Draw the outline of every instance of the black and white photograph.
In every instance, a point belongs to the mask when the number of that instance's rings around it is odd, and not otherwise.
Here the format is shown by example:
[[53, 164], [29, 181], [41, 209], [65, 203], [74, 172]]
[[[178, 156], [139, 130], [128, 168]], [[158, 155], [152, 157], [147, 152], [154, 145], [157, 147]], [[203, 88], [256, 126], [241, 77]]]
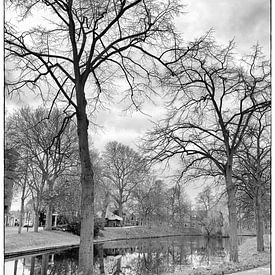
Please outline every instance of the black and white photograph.
[[271, 159], [271, 103], [272, 9], [271, 0], [4, 0], [2, 6], [2, 90], [2, 150], [3, 162], [2, 185], [3, 259], [2, 274], [7, 275], [267, 275], [272, 274], [271, 255], [272, 232]]

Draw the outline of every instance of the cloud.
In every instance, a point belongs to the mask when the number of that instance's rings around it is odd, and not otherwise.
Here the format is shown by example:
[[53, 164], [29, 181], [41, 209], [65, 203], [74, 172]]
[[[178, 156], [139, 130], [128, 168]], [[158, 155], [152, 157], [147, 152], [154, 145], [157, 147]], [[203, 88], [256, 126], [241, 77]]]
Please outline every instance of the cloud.
[[187, 5], [185, 9], [187, 13], [176, 20], [177, 28], [183, 33], [186, 40], [191, 40], [204, 34], [211, 28], [214, 28], [216, 40], [221, 43], [225, 43], [234, 38], [237, 44], [239, 51], [243, 54], [247, 52], [255, 43], [259, 42], [264, 48], [267, 55], [269, 50], [270, 17], [269, 19], [270, 11], [269, 0], [264, 0], [260, 1], [256, 0], [230, 0], [232, 1], [224, 0], [195, 0], [183, 0]]
[[117, 107], [113, 106], [110, 110], [104, 111], [100, 111], [97, 115], [96, 123], [103, 126], [103, 129], [97, 129], [96, 132], [92, 129], [90, 129], [90, 135], [95, 148], [99, 150], [103, 150], [106, 143], [114, 140], [118, 141], [135, 149], [136, 149], [136, 143], [145, 133], [148, 129], [152, 128], [152, 121], [156, 121], [164, 117], [165, 111], [163, 107], [147, 103], [142, 110], [145, 113], [138, 112], [126, 113]]

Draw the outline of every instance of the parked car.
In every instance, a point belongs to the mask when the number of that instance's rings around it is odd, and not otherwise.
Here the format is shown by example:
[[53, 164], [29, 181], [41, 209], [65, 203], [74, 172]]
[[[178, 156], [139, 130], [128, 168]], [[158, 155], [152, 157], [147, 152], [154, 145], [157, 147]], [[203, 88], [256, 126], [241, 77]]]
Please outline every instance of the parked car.
[[33, 223], [31, 222], [27, 223], [24, 223], [23, 227], [33, 227]]
[[69, 227], [68, 224], [63, 224], [61, 225], [57, 225], [56, 227], [52, 227], [52, 230], [63, 231], [69, 231]]

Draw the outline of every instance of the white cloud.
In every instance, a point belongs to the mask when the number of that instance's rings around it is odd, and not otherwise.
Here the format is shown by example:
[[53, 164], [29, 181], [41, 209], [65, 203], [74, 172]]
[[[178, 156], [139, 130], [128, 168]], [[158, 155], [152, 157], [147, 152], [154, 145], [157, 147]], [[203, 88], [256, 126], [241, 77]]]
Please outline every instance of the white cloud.
[[267, 55], [269, 50], [270, 26], [269, 10], [270, 12], [269, 0], [241, 0], [243, 1], [235, 0], [227, 1], [229, 0], [184, 0], [183, 2], [187, 5], [185, 8], [186, 13], [176, 20], [176, 23], [180, 32], [183, 32], [185, 40], [191, 40], [205, 34], [209, 29], [214, 28], [216, 40], [221, 43], [225, 43], [234, 38], [237, 44], [238, 50], [243, 54], [249, 50], [251, 46], [258, 42], [265, 47], [264, 48]]

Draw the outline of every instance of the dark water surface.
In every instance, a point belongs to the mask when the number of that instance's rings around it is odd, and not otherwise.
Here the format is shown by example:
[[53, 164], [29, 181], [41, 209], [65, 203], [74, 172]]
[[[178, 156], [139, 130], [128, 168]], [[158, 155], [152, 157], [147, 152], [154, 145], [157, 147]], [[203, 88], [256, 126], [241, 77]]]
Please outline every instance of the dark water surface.
[[[224, 262], [229, 260], [229, 239], [208, 239], [204, 237], [191, 236], [182, 236], [180, 237], [171, 237], [108, 242], [95, 245], [94, 258], [95, 274], [111, 274], [115, 275], [122, 274], [128, 275], [165, 274], [171, 274], [180, 272], [180, 274], [188, 274], [188, 270], [201, 266], [206, 266], [213, 262]], [[57, 250], [43, 254], [10, 259], [5, 259], [5, 275], [21, 275], [72, 274], [78, 274], [78, 248], [67, 250]], [[241, 243], [245, 238], [240, 238]]]

